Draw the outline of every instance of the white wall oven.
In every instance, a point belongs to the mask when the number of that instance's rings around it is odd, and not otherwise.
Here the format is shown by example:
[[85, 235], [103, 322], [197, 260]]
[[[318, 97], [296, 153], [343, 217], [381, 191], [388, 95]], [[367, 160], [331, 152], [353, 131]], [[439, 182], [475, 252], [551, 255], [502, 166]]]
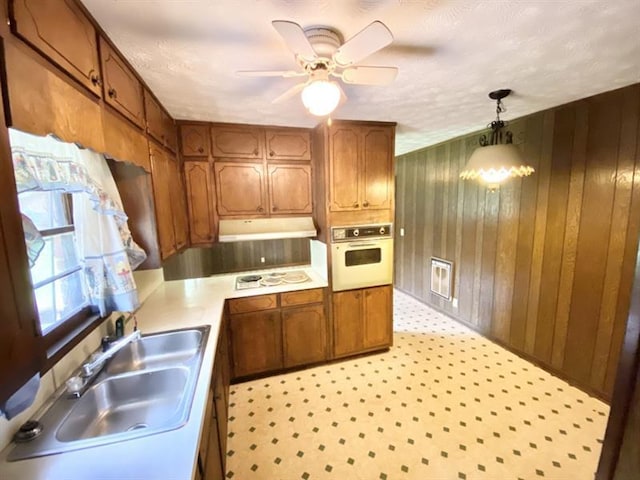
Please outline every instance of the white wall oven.
[[339, 227], [331, 228], [331, 243], [332, 291], [339, 291], [391, 284], [393, 280], [393, 247], [392, 224], [377, 224]]

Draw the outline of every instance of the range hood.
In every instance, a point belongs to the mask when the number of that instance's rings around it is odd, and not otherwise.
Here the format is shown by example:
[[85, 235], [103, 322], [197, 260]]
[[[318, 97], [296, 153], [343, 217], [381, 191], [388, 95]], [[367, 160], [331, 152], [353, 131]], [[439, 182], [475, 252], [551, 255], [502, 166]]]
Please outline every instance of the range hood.
[[286, 218], [277, 218], [226, 220], [219, 220], [219, 242], [233, 242], [244, 241], [311, 237], [315, 237], [317, 233], [313, 221], [312, 217], [290, 217]]

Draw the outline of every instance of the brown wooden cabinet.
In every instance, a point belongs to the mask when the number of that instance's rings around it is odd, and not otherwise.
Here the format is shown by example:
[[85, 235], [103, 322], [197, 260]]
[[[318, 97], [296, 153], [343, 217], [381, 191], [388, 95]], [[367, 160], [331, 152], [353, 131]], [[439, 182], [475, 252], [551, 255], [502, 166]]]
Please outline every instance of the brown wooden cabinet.
[[346, 211], [384, 209], [391, 209], [393, 204], [393, 127], [362, 126], [350, 124], [339, 124], [329, 128], [329, 207], [331, 211]]
[[266, 156], [267, 160], [284, 160], [291, 161], [295, 160], [304, 161], [310, 161], [311, 157], [311, 151], [310, 132], [306, 129], [284, 128], [267, 128], [265, 131], [265, 138]]
[[135, 74], [126, 63], [110, 45], [104, 38], [100, 37], [100, 48], [103, 77], [103, 89], [105, 102], [114, 107], [117, 111], [130, 120], [139, 127], [143, 128], [145, 123], [142, 86]]
[[164, 136], [163, 113], [162, 108], [149, 91], [144, 90], [144, 98], [146, 118], [146, 130], [149, 135], [162, 144], [164, 143]]
[[217, 158], [253, 160], [262, 159], [264, 150], [264, 136], [262, 128], [245, 125], [220, 125], [211, 126], [211, 143], [213, 156]]
[[221, 326], [210, 387], [205, 414], [203, 430], [199, 447], [197, 478], [208, 480], [223, 480], [225, 473], [229, 391], [229, 375], [228, 338], [224, 321]]
[[159, 147], [154, 144], [150, 144], [150, 153], [152, 172], [154, 199], [158, 235], [161, 257], [163, 260], [176, 253], [176, 244], [173, 223], [172, 203], [170, 186], [172, 171], [169, 158], [166, 153]]
[[176, 125], [174, 121], [169, 115], [169, 114], [162, 110], [162, 126], [164, 134], [164, 144], [171, 152], [176, 153], [178, 152], [178, 148], [177, 129]]
[[192, 246], [210, 244], [215, 241], [217, 232], [217, 226], [215, 208], [215, 197], [214, 184], [211, 164], [207, 161], [186, 161], [184, 165], [185, 189], [187, 198], [190, 241]]
[[312, 200], [312, 188], [311, 169], [310, 165], [282, 164], [268, 164], [269, 213], [273, 215], [286, 214], [292, 215], [301, 214], [311, 214], [313, 209]]
[[209, 127], [204, 124], [183, 124], [179, 125], [181, 144], [181, 152], [184, 157], [205, 157], [209, 155]]
[[177, 252], [188, 245], [188, 224], [186, 200], [183, 181], [181, 171], [180, 164], [177, 158], [172, 155], [168, 155], [170, 171], [169, 185], [171, 202], [171, 210], [173, 222], [175, 246]]
[[148, 90], [144, 90], [144, 97], [146, 120], [146, 132], [166, 148], [175, 153], [177, 149], [176, 127], [172, 119]]
[[299, 365], [311, 364], [327, 360], [326, 323], [323, 304], [314, 305], [283, 309], [282, 314], [283, 349], [283, 359], [284, 367], [291, 367]]
[[42, 345], [42, 337], [37, 335], [35, 303], [25, 247], [21, 216], [19, 210], [13, 168], [9, 146], [2, 99], [0, 92], [0, 186], [5, 195], [0, 203], [0, 319], [0, 379], [0, 404], [8, 398], [30, 378], [43, 367], [45, 350]]
[[263, 295], [229, 300], [227, 305], [230, 315], [230, 333], [234, 370], [232, 375], [236, 378], [325, 361], [328, 357], [328, 330], [324, 302], [324, 289], [318, 288], [277, 294]]
[[101, 96], [101, 82], [96, 31], [92, 23], [73, 0], [12, 0], [10, 10], [11, 18], [11, 25], [13, 32], [25, 40], [55, 63], [97, 96]]
[[392, 309], [392, 286], [385, 286], [339, 292], [335, 292], [332, 296], [333, 309], [334, 357], [340, 357], [355, 354], [373, 349], [389, 347], [392, 343], [392, 330], [393, 326]]
[[214, 165], [217, 200], [217, 211], [220, 216], [265, 216], [268, 212], [267, 187], [263, 163], [216, 162]]
[[164, 260], [186, 246], [187, 242], [188, 229], [186, 213], [186, 204], [179, 164], [176, 158], [171, 156], [164, 150], [155, 144], [150, 142], [150, 149], [155, 207], [158, 235], [161, 257]]
[[279, 369], [283, 367], [282, 345], [282, 336], [280, 316], [280, 310], [272, 310], [230, 315], [230, 329], [234, 377], [240, 377]]

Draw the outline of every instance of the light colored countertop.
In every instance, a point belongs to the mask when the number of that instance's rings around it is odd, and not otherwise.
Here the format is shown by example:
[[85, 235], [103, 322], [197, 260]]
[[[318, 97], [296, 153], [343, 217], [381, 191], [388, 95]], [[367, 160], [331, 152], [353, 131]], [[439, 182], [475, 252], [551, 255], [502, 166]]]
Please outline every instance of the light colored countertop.
[[211, 329], [202, 362], [190, 415], [187, 424], [180, 429], [108, 445], [7, 463], [6, 458], [13, 445], [0, 452], [0, 477], [4, 480], [82, 480], [187, 480], [193, 477], [196, 470], [198, 448], [221, 320], [225, 299], [325, 287], [328, 282], [311, 268], [298, 266], [289, 268], [271, 269], [266, 271], [304, 270], [312, 280], [308, 282], [235, 291], [235, 277], [240, 274], [219, 275], [206, 278], [164, 282], [149, 297], [136, 314], [139, 328], [143, 334], [173, 329], [209, 325]]

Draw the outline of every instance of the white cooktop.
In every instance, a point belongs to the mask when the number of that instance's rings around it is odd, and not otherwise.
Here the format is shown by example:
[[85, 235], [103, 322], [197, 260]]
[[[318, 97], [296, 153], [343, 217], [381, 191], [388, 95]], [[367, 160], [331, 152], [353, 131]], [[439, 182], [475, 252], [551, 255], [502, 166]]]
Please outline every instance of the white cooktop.
[[293, 284], [309, 282], [312, 280], [311, 279], [304, 270], [293, 270], [291, 271], [279, 271], [264, 273], [248, 274], [237, 276], [235, 280], [235, 286], [236, 290], [241, 290], [264, 287], [270, 287], [285, 284]]

